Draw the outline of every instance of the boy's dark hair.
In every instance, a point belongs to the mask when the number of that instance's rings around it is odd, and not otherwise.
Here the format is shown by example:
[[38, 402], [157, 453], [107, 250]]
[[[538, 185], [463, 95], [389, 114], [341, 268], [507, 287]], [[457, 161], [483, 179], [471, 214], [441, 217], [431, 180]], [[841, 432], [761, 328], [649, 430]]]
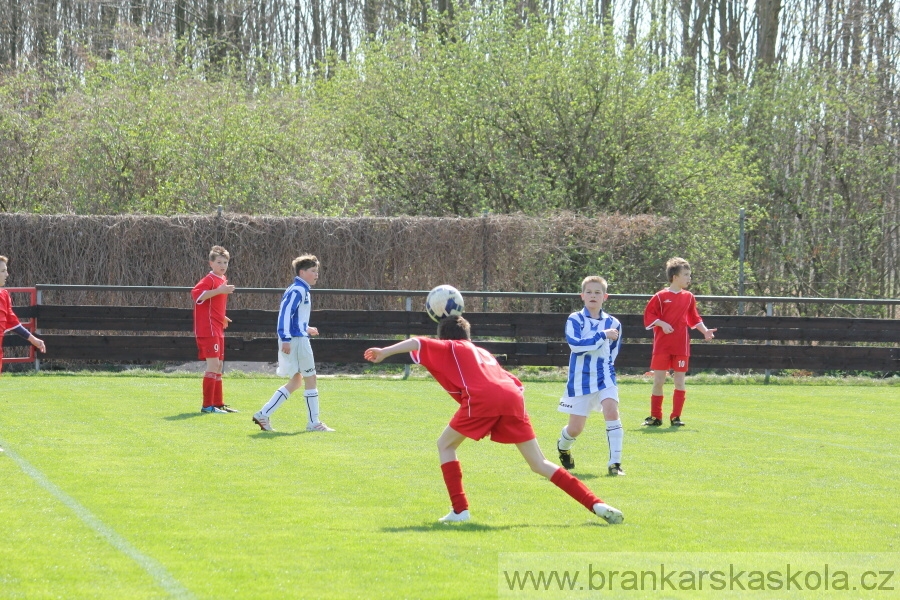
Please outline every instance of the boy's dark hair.
[[217, 257], [221, 256], [230, 261], [230, 255], [228, 251], [223, 247], [218, 245], [214, 245], [210, 250], [208, 259], [210, 262], [215, 260]]
[[292, 267], [295, 275], [298, 275], [300, 270], [306, 270], [315, 267], [319, 265], [319, 261], [316, 256], [309, 254], [299, 256], [292, 261]]
[[437, 329], [437, 338], [444, 340], [471, 340], [471, 328], [470, 324], [466, 319], [459, 315], [454, 315], [440, 319]]
[[668, 282], [672, 282], [675, 276], [679, 275], [685, 269], [689, 270], [690, 266], [687, 260], [679, 257], [673, 257], [666, 262], [666, 273]]

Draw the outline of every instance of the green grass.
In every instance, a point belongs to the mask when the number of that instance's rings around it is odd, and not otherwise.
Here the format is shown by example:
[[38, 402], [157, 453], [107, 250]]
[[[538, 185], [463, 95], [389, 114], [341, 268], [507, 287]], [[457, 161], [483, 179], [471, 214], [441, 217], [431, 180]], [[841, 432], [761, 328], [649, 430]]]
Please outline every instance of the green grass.
[[[512, 552], [897, 552], [898, 438], [896, 386], [837, 386], [689, 385], [684, 429], [642, 429], [639, 425], [648, 411], [650, 384], [639, 381], [620, 386], [627, 477], [605, 478], [607, 447], [601, 417], [592, 417], [574, 449], [578, 475], [594, 492], [625, 512], [625, 525], [607, 526], [544, 479], [530, 472], [514, 448], [485, 441], [464, 443], [459, 453], [474, 521], [455, 527], [434, 522], [449, 509], [434, 442], [454, 411], [454, 402], [430, 380], [320, 379], [323, 419], [338, 431], [333, 434], [306, 434], [301, 398], [296, 394], [275, 416], [276, 434], [261, 433], [249, 420], [282, 381], [263, 377], [225, 377], [225, 401], [244, 412], [226, 415], [199, 415], [200, 377], [4, 376], [0, 381], [0, 439], [9, 451], [0, 455], [0, 598], [165, 598], [179, 593], [160, 584], [160, 571], [194, 598], [484, 598], [498, 595], [498, 556]], [[561, 383], [527, 383], [527, 405], [544, 452], [555, 462], [555, 439], [566, 418], [555, 410]], [[34, 478], [39, 477], [72, 500], [67, 504]], [[98, 520], [89, 526], [76, 510], [80, 506]], [[151, 566], [133, 558], [121, 544], [146, 557]]]

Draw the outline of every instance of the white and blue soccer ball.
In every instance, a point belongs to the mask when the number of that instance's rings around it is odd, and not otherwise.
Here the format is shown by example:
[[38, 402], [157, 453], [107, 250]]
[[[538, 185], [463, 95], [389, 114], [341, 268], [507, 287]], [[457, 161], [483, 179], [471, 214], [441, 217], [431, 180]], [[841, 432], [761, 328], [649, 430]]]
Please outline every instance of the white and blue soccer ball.
[[464, 308], [464, 301], [461, 293], [455, 287], [445, 284], [433, 288], [428, 294], [425, 305], [426, 312], [431, 319], [438, 323], [443, 318], [456, 315], [462, 315]]

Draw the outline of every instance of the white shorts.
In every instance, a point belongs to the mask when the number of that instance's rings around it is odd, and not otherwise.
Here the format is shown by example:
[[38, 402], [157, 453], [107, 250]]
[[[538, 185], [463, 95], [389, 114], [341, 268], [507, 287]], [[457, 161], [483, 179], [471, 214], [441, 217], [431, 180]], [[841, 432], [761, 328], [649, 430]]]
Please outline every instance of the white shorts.
[[309, 338], [305, 336], [291, 338], [290, 346], [290, 353], [286, 354], [281, 351], [282, 340], [278, 339], [278, 366], [276, 370], [277, 375], [283, 377], [292, 377], [299, 372], [304, 377], [316, 376], [316, 372], [313, 354]]
[[619, 400], [618, 395], [618, 389], [615, 385], [590, 394], [573, 397], [572, 398], [566, 397], [561, 398], [558, 408], [559, 412], [587, 417], [590, 412], [602, 412], [601, 401], [607, 399], [613, 399], [618, 404]]

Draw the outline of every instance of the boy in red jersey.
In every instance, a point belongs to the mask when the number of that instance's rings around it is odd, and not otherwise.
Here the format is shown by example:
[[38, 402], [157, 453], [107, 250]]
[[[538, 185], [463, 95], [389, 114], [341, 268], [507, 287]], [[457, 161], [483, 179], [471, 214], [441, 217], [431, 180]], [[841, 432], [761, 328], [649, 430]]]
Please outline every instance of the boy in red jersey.
[[207, 365], [203, 381], [203, 400], [201, 413], [239, 412], [223, 403], [222, 376], [224, 362], [224, 330], [230, 322], [226, 315], [227, 296], [235, 291], [235, 286], [228, 284], [225, 276], [231, 256], [226, 249], [220, 246], [213, 246], [209, 254], [210, 273], [200, 280], [190, 292], [194, 303], [194, 331], [198, 348], [198, 358], [206, 361]]
[[425, 367], [437, 381], [461, 406], [437, 441], [443, 477], [452, 503], [452, 511], [439, 520], [443, 523], [469, 521], [468, 502], [462, 486], [462, 473], [455, 451], [467, 437], [478, 441], [490, 434], [492, 442], [515, 444], [533, 471], [547, 478], [592, 512], [611, 524], [622, 523], [622, 512], [606, 504], [566, 470], [546, 460], [540, 448], [524, 406], [523, 385], [518, 379], [503, 369], [489, 352], [470, 343], [470, 324], [462, 316], [450, 316], [438, 322], [438, 340], [422, 337], [411, 338], [385, 348], [368, 348], [364, 354], [365, 359], [377, 364], [392, 355], [409, 352], [414, 362]]
[[666, 262], [666, 273], [670, 285], [653, 296], [644, 310], [644, 326], [654, 330], [654, 338], [651, 363], [654, 379], [651, 398], [651, 414], [642, 425], [656, 427], [662, 425], [663, 388], [668, 371], [672, 369], [675, 389], [673, 395], [673, 405], [670, 421], [671, 426], [678, 427], [685, 425], [680, 418], [685, 400], [685, 375], [688, 369], [690, 350], [689, 328], [697, 328], [707, 340], [713, 339], [715, 330], [706, 328], [697, 310], [694, 296], [687, 289], [691, 282], [691, 267], [684, 258], [675, 257]]
[[8, 269], [8, 258], [5, 256], [0, 256], [0, 372], [2, 372], [2, 358], [3, 354], [2, 349], [3, 334], [9, 332], [13, 332], [24, 338], [42, 353], [47, 352], [44, 341], [36, 337], [24, 327], [20, 324], [19, 320], [13, 311], [11, 299], [9, 292], [3, 289], [9, 274]]

